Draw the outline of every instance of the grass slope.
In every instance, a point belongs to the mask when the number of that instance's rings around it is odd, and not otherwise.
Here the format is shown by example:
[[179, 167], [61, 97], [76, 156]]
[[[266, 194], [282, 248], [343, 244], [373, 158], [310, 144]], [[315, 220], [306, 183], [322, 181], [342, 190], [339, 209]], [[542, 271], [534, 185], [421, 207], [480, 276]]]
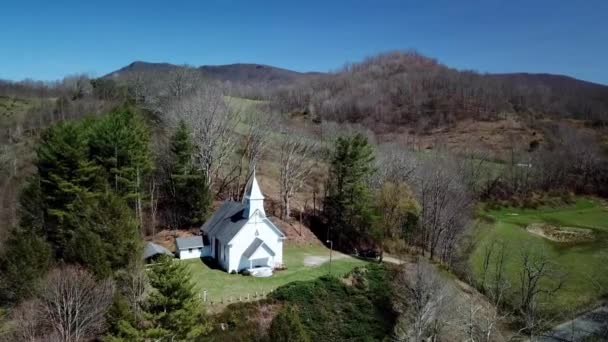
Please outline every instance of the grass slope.
[[[249, 294], [268, 292], [288, 283], [298, 281], [313, 280], [329, 273], [329, 262], [316, 267], [305, 266], [303, 261], [306, 256], [329, 256], [329, 249], [318, 245], [309, 247], [289, 246], [284, 246], [284, 262], [288, 268], [285, 270], [276, 272], [272, 277], [264, 278], [229, 274], [222, 270], [211, 268], [198, 259], [182, 261], [188, 264], [193, 279], [200, 291], [207, 290], [209, 299], [215, 303], [232, 296], [233, 300], [239, 296], [245, 297]], [[366, 262], [350, 257], [342, 257], [332, 261], [331, 272], [335, 275], [342, 275], [347, 273], [357, 266], [365, 265]], [[334, 252], [335, 258], [338, 254]]]
[[[281, 309], [290, 306], [294, 308], [306, 334], [313, 341], [381, 341], [387, 339], [393, 331], [396, 315], [392, 308], [390, 279], [392, 270], [383, 265], [369, 264], [364, 267], [359, 267], [349, 273], [348, 278], [343, 278], [324, 276], [314, 280], [294, 282], [280, 287], [264, 300], [251, 303], [238, 303], [230, 305], [224, 311], [213, 318], [214, 331], [210, 335], [205, 337], [205, 341], [270, 341], [268, 333], [272, 321]], [[225, 328], [218, 328], [221, 324]]]
[[[608, 223], [608, 209], [598, 200], [587, 198], [578, 198], [573, 205], [561, 207], [542, 207], [535, 209], [503, 208], [482, 213], [494, 219], [495, 223], [481, 224], [479, 235], [481, 240], [470, 257], [469, 261], [475, 276], [479, 278], [481, 274], [484, 248], [494, 240], [508, 243], [509, 253], [506, 264], [506, 270], [511, 283], [510, 300], [516, 305], [516, 292], [518, 288], [518, 277], [521, 265], [520, 254], [522, 248], [530, 248], [535, 252], [544, 254], [554, 263], [557, 269], [567, 273], [567, 280], [563, 289], [544, 303], [543, 308], [546, 313], [559, 314], [571, 309], [580, 310], [608, 294]], [[527, 225], [538, 222], [545, 222], [555, 225], [593, 229], [596, 238], [594, 242], [572, 243], [555, 242], [525, 231]], [[551, 278], [545, 285], [557, 281]]]

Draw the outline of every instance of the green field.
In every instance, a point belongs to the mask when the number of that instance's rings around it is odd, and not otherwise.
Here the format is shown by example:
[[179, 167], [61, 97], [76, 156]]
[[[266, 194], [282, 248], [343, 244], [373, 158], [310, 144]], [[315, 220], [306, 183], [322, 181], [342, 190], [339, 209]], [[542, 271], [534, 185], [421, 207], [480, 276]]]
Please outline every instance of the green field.
[[[573, 205], [558, 207], [541, 207], [537, 209], [504, 208], [497, 210], [485, 211], [481, 214], [496, 222], [490, 223], [481, 223], [478, 228], [479, 242], [470, 257], [469, 262], [475, 277], [479, 278], [481, 274], [484, 248], [493, 241], [500, 241], [507, 244], [509, 252], [505, 268], [511, 285], [509, 300], [516, 305], [516, 294], [518, 290], [518, 277], [521, 266], [521, 252], [523, 248], [529, 248], [535, 253], [543, 254], [553, 262], [555, 269], [566, 274], [566, 284], [553, 298], [543, 298], [542, 308], [546, 313], [553, 314], [563, 313], [567, 310], [579, 310], [597, 301], [608, 294], [608, 210], [605, 204], [596, 199], [586, 198], [578, 198]], [[525, 229], [529, 224], [543, 222], [558, 226], [587, 228], [593, 230], [595, 241], [573, 243], [552, 241], [530, 233]], [[556, 279], [547, 280], [544, 285], [551, 285]]]
[[[303, 260], [307, 256], [329, 256], [329, 250], [323, 246], [300, 247], [296, 246], [284, 246], [284, 263], [288, 266], [286, 270], [278, 271], [270, 278], [260, 278], [226, 273], [225, 271], [211, 268], [198, 259], [180, 261], [188, 264], [193, 280], [200, 291], [207, 290], [209, 300], [215, 303], [226, 300], [231, 296], [233, 301], [240, 296], [244, 298], [249, 294], [251, 298], [256, 292], [265, 293], [278, 287], [294, 281], [315, 279], [329, 272], [329, 261], [317, 267], [304, 266]], [[332, 261], [331, 272], [335, 275], [343, 275], [350, 271], [357, 266], [361, 266], [367, 262], [357, 259], [344, 256]], [[333, 252], [336, 257], [337, 253]]]

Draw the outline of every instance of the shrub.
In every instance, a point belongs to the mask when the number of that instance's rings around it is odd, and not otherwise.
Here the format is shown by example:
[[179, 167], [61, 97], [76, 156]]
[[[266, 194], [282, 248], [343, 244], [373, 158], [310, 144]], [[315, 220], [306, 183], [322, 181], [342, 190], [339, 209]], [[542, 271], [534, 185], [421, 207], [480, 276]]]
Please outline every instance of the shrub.
[[270, 327], [269, 334], [270, 340], [274, 342], [307, 342], [311, 340], [303, 325], [300, 320], [296, 307], [292, 305], [286, 305], [277, 315], [273, 320]]

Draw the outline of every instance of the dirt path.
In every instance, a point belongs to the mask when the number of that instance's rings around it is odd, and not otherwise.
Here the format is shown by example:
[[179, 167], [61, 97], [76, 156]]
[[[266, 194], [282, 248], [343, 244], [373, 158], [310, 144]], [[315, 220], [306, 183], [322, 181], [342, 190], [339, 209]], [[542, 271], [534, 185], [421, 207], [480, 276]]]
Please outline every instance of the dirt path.
[[545, 334], [546, 335], [539, 340], [545, 342], [570, 341], [581, 341], [585, 338], [602, 331], [602, 329], [608, 329], [608, 304], [603, 306], [581, 315], [573, 320], [558, 325]]
[[[304, 266], [313, 267], [320, 266], [320, 265], [329, 261], [329, 256], [318, 256], [315, 255], [311, 256], [306, 256], [303, 261]], [[347, 255], [340, 253], [335, 252], [332, 256], [332, 260], [337, 260], [342, 259], [347, 257]]]

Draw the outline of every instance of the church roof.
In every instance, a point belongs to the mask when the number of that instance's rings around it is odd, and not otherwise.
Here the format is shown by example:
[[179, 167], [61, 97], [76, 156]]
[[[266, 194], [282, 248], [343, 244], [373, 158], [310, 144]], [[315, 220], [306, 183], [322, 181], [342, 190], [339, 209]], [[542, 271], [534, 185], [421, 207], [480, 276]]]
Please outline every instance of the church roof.
[[[247, 211], [252, 210], [249, 206], [252, 200], [263, 200], [264, 198], [256, 179], [254, 169], [245, 188], [244, 198], [242, 202], [228, 201], [223, 204], [201, 228], [201, 231], [210, 237], [214, 237], [225, 243], [230, 242], [247, 222], [252, 214]], [[280, 237], [285, 237], [284, 233], [279, 229], [269, 220], [264, 216], [263, 207], [259, 207], [256, 211], [261, 210], [262, 221], [275, 230]]]
[[201, 230], [206, 234], [210, 236], [214, 236], [224, 242], [228, 242], [247, 223], [248, 218], [244, 217], [245, 204], [232, 201], [227, 201], [219, 208], [207, 222], [202, 226]]
[[[214, 236], [222, 242], [227, 243], [232, 240], [232, 239], [249, 220], [243, 215], [246, 205], [242, 203], [231, 201], [225, 202], [201, 228], [201, 231], [210, 236]], [[284, 238], [285, 234], [268, 219], [263, 217], [262, 221], [276, 231], [279, 236]]]
[[255, 175], [255, 169], [254, 169], [246, 186], [244, 195], [243, 200], [247, 199], [254, 200], [263, 200], [264, 198], [256, 178]]

